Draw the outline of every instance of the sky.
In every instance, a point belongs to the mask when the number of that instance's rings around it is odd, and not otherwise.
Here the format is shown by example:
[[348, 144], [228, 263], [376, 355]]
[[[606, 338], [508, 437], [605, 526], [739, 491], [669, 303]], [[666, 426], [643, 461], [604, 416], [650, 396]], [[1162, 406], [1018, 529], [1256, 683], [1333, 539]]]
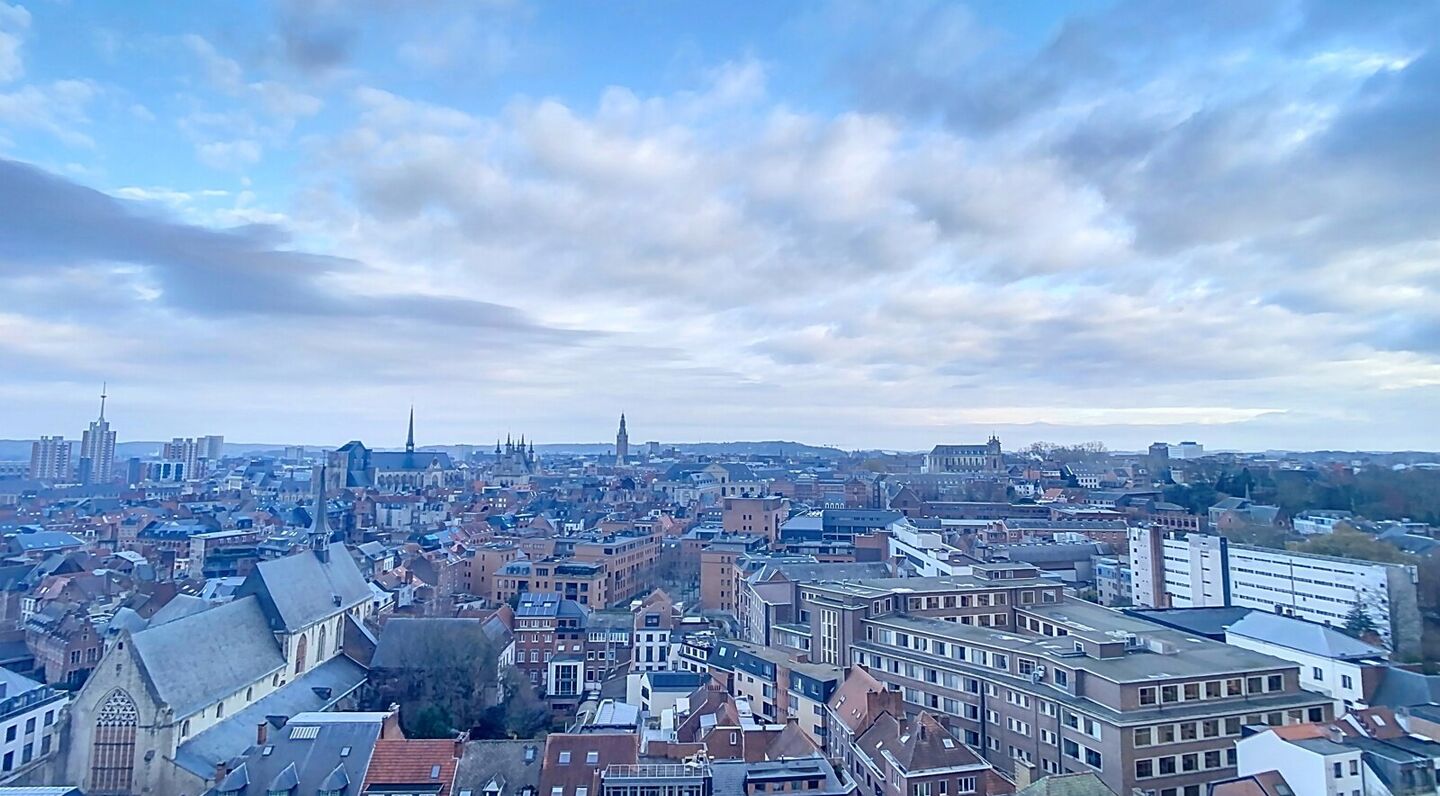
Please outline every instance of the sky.
[[744, 3], [301, 0], [242, 4], [0, 0], [0, 439], [80, 433], [108, 382], [107, 414], [123, 441], [222, 433], [231, 441], [399, 446], [412, 403], [420, 444], [486, 443], [509, 432], [552, 443], [609, 440], [622, 410], [634, 441], [786, 439], [851, 448], [919, 449], [1000, 435], [1005, 445], [1100, 440], [1117, 450], [1193, 438], [1213, 449], [1440, 449], [1440, 4], [1433, 2], [862, 2]]

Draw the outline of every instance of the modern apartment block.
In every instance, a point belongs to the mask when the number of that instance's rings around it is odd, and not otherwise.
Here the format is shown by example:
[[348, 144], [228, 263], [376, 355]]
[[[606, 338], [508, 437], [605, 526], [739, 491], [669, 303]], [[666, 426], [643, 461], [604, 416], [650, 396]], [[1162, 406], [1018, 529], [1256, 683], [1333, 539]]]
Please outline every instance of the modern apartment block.
[[1129, 548], [1136, 605], [1155, 608], [1238, 606], [1268, 611], [1340, 628], [1357, 605], [1367, 613], [1381, 639], [1403, 659], [1418, 653], [1421, 627], [1416, 590], [1418, 575], [1415, 566], [1364, 561], [1231, 544], [1225, 537], [1207, 534], [1174, 534], [1155, 528], [1135, 528], [1130, 531]]
[[810, 623], [812, 660], [860, 665], [887, 687], [898, 690], [908, 712], [927, 711], [939, 717], [953, 733], [999, 769], [1039, 775], [1092, 771], [1118, 794], [1134, 788], [1172, 796], [1200, 796], [1208, 781], [1235, 775], [1234, 742], [1246, 725], [1278, 725], [1327, 720], [1334, 714], [1330, 698], [1302, 690], [1297, 664], [1149, 623], [1094, 604], [1065, 597], [1062, 585], [1026, 565], [975, 565], [968, 576], [814, 582], [801, 585], [803, 609]]
[[66, 441], [63, 436], [43, 437], [33, 443], [28, 476], [33, 479], [47, 481], [65, 481], [71, 476], [71, 443]]

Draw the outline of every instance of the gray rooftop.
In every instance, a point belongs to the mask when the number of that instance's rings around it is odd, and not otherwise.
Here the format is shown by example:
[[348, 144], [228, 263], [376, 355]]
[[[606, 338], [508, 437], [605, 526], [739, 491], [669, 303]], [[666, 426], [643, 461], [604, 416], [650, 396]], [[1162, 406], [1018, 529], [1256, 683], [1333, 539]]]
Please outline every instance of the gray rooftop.
[[285, 667], [286, 661], [257, 598], [245, 597], [206, 611], [149, 627], [132, 635], [132, 645], [143, 671], [161, 702], [172, 709], [178, 720], [212, 704], [219, 696], [232, 694]]
[[1261, 611], [1254, 611], [1229, 627], [1227, 633], [1333, 659], [1350, 660], [1387, 657], [1386, 650], [1366, 643], [1324, 625]]

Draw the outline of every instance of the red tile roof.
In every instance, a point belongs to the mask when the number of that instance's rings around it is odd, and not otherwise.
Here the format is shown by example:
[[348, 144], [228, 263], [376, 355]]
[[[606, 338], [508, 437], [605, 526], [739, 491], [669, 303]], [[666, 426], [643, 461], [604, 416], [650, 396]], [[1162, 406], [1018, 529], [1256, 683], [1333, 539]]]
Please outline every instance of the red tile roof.
[[[455, 742], [451, 740], [384, 739], [377, 740], [363, 785], [431, 785], [438, 782], [441, 786], [439, 796], [449, 796], [454, 779], [457, 763]], [[431, 777], [438, 767], [438, 776]]]

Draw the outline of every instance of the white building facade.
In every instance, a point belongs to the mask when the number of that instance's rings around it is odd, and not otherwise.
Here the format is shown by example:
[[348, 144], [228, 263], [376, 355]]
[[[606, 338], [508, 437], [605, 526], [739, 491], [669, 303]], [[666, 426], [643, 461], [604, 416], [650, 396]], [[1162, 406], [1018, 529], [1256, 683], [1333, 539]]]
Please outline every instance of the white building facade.
[[1421, 625], [1416, 593], [1417, 573], [1415, 566], [1373, 562], [1230, 544], [1224, 537], [1206, 534], [1179, 535], [1154, 528], [1131, 530], [1128, 542], [1137, 604], [1146, 607], [1248, 607], [1340, 628], [1357, 605], [1366, 612], [1381, 639], [1403, 657], [1418, 652]]

